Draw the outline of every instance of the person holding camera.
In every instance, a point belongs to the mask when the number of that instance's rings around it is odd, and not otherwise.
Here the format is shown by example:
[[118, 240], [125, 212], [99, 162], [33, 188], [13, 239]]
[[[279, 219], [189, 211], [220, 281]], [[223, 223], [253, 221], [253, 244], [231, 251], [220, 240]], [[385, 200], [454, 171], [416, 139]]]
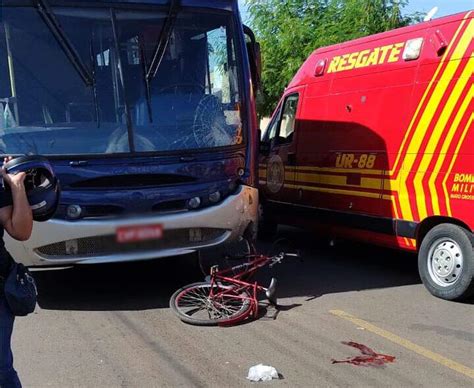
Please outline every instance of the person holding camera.
[[[4, 293], [4, 282], [8, 275], [11, 267], [12, 259], [5, 247], [3, 237], [5, 231], [13, 238], [20, 241], [25, 241], [31, 236], [33, 224], [33, 215], [27, 197], [24, 184], [26, 173], [20, 172], [14, 175], [6, 173], [3, 167], [1, 171], [4, 181], [10, 188], [12, 192], [0, 191], [0, 306], [0, 388], [17, 388], [22, 386], [13, 365], [13, 356], [11, 346], [11, 339], [13, 330], [14, 316], [7, 303]], [[4, 164], [10, 161], [12, 157], [4, 158]]]

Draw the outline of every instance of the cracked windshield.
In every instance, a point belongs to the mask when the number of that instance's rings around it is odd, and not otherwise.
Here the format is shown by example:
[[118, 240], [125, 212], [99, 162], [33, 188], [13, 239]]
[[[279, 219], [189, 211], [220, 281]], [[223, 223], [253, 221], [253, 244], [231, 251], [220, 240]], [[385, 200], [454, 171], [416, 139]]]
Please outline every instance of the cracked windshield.
[[54, 7], [46, 9], [39, 7], [4, 7], [0, 30], [0, 151], [4, 154], [33, 154], [56, 155], [175, 151], [230, 146], [243, 143], [242, 132], [239, 85], [231, 16], [225, 13], [199, 14], [182, 10], [176, 15], [170, 15], [166, 9], [142, 12], [122, 9]]

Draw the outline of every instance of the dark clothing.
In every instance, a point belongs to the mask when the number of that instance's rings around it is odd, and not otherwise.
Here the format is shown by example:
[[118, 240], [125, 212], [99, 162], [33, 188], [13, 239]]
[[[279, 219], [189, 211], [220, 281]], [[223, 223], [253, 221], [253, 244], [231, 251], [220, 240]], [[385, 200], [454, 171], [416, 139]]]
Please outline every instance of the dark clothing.
[[[13, 356], [11, 348], [11, 338], [13, 330], [14, 321], [14, 317], [8, 305], [4, 296], [4, 291], [2, 278], [5, 278], [8, 274], [11, 258], [5, 247], [3, 239], [4, 233], [4, 228], [0, 224], [0, 388], [21, 388], [21, 384], [17, 374], [13, 366]], [[0, 188], [0, 208], [12, 205], [12, 200], [11, 195]]]
[[13, 330], [14, 318], [8, 306], [4, 297], [0, 297], [0, 388], [21, 388], [21, 384], [16, 371], [13, 367], [13, 356], [11, 348], [11, 338]]
[[[3, 238], [4, 234], [4, 229], [2, 225], [0, 225], [0, 277], [5, 277], [8, 273], [10, 265], [10, 260], [11, 260], [10, 256], [6, 250]], [[5, 191], [4, 189], [0, 187], [0, 208], [12, 205], [12, 198], [10, 192]], [[3, 294], [3, 288], [0, 293]]]

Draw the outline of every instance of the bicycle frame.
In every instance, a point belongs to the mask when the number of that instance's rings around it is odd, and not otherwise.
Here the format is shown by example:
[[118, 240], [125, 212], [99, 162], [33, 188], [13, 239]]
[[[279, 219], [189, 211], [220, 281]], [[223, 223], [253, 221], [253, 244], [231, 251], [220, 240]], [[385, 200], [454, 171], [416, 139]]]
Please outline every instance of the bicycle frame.
[[227, 326], [246, 320], [250, 316], [256, 318], [259, 312], [258, 293], [264, 291], [269, 302], [279, 312], [276, 291], [276, 281], [275, 277], [267, 288], [260, 286], [256, 281], [252, 281], [247, 278], [254, 275], [256, 271], [267, 265], [270, 267], [281, 262], [287, 256], [299, 257], [299, 254], [282, 253], [273, 256], [250, 254], [243, 257], [248, 262], [220, 271], [218, 266], [212, 266], [209, 278], [204, 282], [190, 284], [179, 289], [170, 297], [170, 307], [180, 318], [184, 322], [201, 326], [212, 326], [216, 325]]
[[[217, 266], [211, 268], [211, 280], [210, 278], [211, 289], [209, 297], [214, 300], [220, 297], [230, 296], [235, 299], [248, 300], [251, 305], [251, 308], [243, 314], [221, 324], [226, 326], [242, 320], [249, 315], [256, 317], [258, 316], [258, 303], [257, 296], [258, 292], [266, 291], [267, 289], [256, 282], [252, 283], [242, 280], [244, 277], [254, 275], [257, 270], [265, 266], [272, 261], [273, 258], [263, 255], [252, 255], [249, 262], [244, 264], [238, 265], [225, 270], [219, 271]], [[214, 285], [218, 286], [220, 284], [230, 284], [236, 286], [232, 288], [233, 293], [239, 295], [244, 291], [248, 293], [250, 297], [231, 295], [227, 294], [227, 290], [223, 289], [222, 291], [214, 292]], [[230, 277], [226, 275], [232, 272], [243, 268], [248, 268]]]

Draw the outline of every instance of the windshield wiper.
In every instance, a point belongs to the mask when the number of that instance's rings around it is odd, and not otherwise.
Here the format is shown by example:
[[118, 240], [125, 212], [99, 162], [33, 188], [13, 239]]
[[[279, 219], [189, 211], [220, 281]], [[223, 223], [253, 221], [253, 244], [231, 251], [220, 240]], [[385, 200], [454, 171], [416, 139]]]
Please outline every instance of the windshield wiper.
[[135, 153], [135, 147], [133, 129], [132, 121], [131, 121], [129, 105], [127, 98], [124, 75], [122, 61], [120, 53], [120, 46], [118, 29], [115, 11], [112, 7], [110, 10], [110, 15], [114, 40], [114, 56], [117, 62], [117, 67], [120, 84], [122, 91], [124, 103], [124, 107], [128, 138], [130, 150], [131, 153]]
[[93, 97], [96, 117], [97, 127], [100, 128], [100, 114], [99, 110], [98, 97], [96, 83], [96, 71], [94, 54], [93, 37], [92, 37], [90, 41], [90, 61], [92, 69], [91, 76], [92, 74], [93, 86]]
[[180, 5], [180, 0], [171, 0], [167, 15], [164, 21], [158, 41], [157, 45], [154, 51], [150, 65], [148, 66], [146, 61], [146, 57], [143, 44], [140, 44], [141, 57], [143, 64], [144, 78], [146, 90], [146, 95], [149, 118], [150, 122], [153, 122], [151, 102], [151, 82], [155, 77], [160, 66], [169, 43], [170, 39], [178, 13]]
[[180, 0], [171, 0], [170, 6], [168, 12], [168, 14], [164, 22], [157, 46], [154, 51], [152, 59], [146, 75], [147, 80], [151, 81], [155, 77], [163, 58], [170, 40], [171, 34], [177, 17], [178, 11], [180, 4]]
[[37, 0], [36, 3], [37, 9], [46, 24], [56, 39], [66, 55], [86, 85], [90, 87], [94, 85], [94, 80], [88, 69], [87, 69], [73, 45], [63, 30], [46, 0]]
[[[46, 0], [36, 0], [36, 7], [43, 20], [48, 27], [69, 60], [76, 70], [86, 86], [93, 88], [93, 95], [97, 124], [100, 123], [95, 74], [95, 70], [90, 71], [84, 63], [74, 46], [62, 28], [54, 13]], [[93, 55], [91, 52], [92, 60], [94, 61]], [[94, 62], [92, 62], [90, 66], [94, 66]]]

